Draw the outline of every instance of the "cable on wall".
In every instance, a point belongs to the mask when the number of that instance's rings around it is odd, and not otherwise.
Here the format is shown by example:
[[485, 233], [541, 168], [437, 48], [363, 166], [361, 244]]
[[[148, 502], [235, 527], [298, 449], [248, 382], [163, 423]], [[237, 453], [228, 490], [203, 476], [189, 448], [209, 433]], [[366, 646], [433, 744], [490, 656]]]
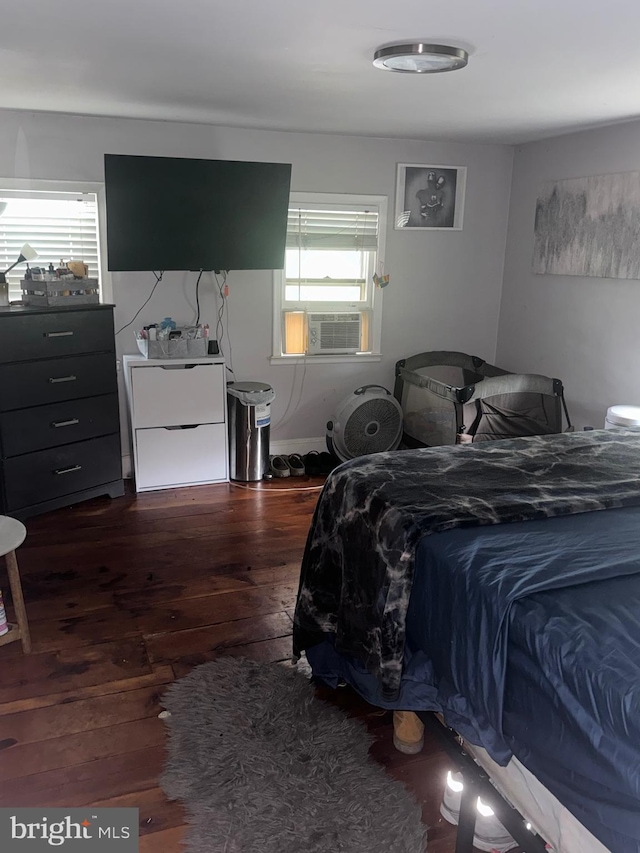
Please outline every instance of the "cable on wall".
[[298, 357], [294, 366], [294, 372], [291, 389], [287, 406], [283, 414], [278, 421], [271, 425], [273, 429], [281, 427], [287, 424], [296, 413], [302, 401], [303, 397], [308, 362], [306, 354], [302, 356], [303, 362], [303, 373], [295, 405], [292, 411], [289, 413], [294, 394], [297, 376], [297, 370], [299, 359]]
[[116, 337], [125, 329], [131, 326], [141, 312], [151, 299], [157, 287], [162, 280], [165, 271], [161, 271], [158, 275], [154, 270], [153, 275], [155, 276], [156, 280], [148, 297], [138, 310], [131, 320], [115, 332]]
[[198, 326], [200, 322], [200, 312], [199, 289], [200, 283], [203, 273], [203, 269], [200, 269], [195, 288], [196, 307], [197, 311], [195, 325]]
[[214, 277], [218, 291], [219, 300], [218, 304], [216, 324], [216, 332], [215, 336], [218, 343], [220, 353], [225, 359], [224, 346], [224, 338], [226, 333], [229, 350], [229, 358], [226, 367], [235, 379], [235, 375], [233, 367], [233, 355], [229, 330], [229, 308], [227, 303], [228, 289], [227, 282], [228, 272], [223, 270], [221, 273], [214, 271]]

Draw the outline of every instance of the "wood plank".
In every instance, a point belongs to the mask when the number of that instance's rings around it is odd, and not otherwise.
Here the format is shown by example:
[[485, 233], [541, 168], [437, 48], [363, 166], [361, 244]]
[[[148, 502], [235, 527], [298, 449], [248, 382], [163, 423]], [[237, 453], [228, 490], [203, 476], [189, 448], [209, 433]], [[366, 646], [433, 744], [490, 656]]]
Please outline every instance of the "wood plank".
[[0, 787], [0, 807], [32, 807], [36, 806], [67, 807], [84, 805], [100, 799], [104, 799], [139, 790], [155, 787], [164, 765], [165, 751], [163, 744], [145, 749], [135, 749], [119, 755], [111, 755], [106, 758], [49, 771], [41, 771], [36, 774], [15, 779], [11, 783]]
[[[282, 525], [289, 527], [299, 518], [308, 519], [310, 501], [301, 501], [294, 504], [277, 502], [271, 506], [264, 504], [257, 507], [254, 500], [248, 500], [243, 505], [229, 504], [212, 507], [205, 505], [187, 508], [182, 511], [174, 511], [161, 516], [157, 512], [138, 519], [133, 532], [122, 526], [120, 517], [115, 517], [97, 528], [92, 525], [84, 525], [74, 532], [74, 543], [95, 543], [96, 533], [118, 543], [118, 537], [135, 535], [140, 538], [161, 536], [163, 541], [188, 534], [193, 538], [195, 534], [225, 539], [228, 533], [247, 531], [257, 534]], [[51, 529], [31, 530], [26, 548], [33, 549], [46, 546], [51, 539]]]
[[237, 657], [244, 657], [264, 663], [290, 660], [292, 650], [291, 637], [287, 636], [260, 642], [245, 644], [229, 648], [225, 648], [218, 651], [202, 652], [177, 659], [172, 665], [177, 679], [189, 673], [194, 667], [213, 660], [222, 655]]
[[126, 692], [152, 686], [160, 687], [169, 683], [174, 680], [174, 673], [172, 667], [168, 665], [159, 665], [149, 674], [79, 688], [5, 703], [0, 706], [0, 717], [17, 713], [60, 704], [74, 703], [79, 700]]
[[169, 601], [282, 583], [299, 582], [300, 560], [277, 559], [277, 555], [264, 555], [256, 561], [229, 563], [223, 568], [200, 565], [183, 567], [177, 575], [175, 566], [158, 568], [150, 572], [146, 565], [115, 572], [103, 565], [83, 572], [52, 573], [42, 576], [31, 576], [24, 585], [28, 602], [28, 614], [31, 621], [61, 619], [107, 607], [126, 609], [158, 601]]
[[[212, 595], [204, 594], [201, 586], [198, 598], [173, 598], [163, 595], [159, 601], [149, 600], [143, 595], [138, 597], [139, 605], [129, 610], [118, 610], [111, 606], [47, 621], [31, 620], [32, 643], [34, 652], [44, 652], [95, 643], [96, 632], [103, 641], [132, 638], [141, 633], [156, 633], [165, 630], [177, 619], [183, 628], [198, 627], [247, 617], [251, 614], [277, 612], [294, 603], [297, 590], [297, 582], [241, 589], [236, 592], [216, 592]], [[183, 593], [188, 594], [189, 590], [185, 589]]]
[[[282, 539], [299, 527], [299, 519], [304, 518], [306, 523], [306, 514], [287, 513], [282, 519], [248, 517], [245, 521], [235, 520], [222, 528], [215, 515], [199, 528], [189, 527], [185, 524], [175, 524], [176, 530], [169, 529], [172, 525], [168, 524], [158, 531], [151, 532], [148, 539], [137, 531], [115, 529], [110, 538], [110, 548], [119, 550], [129, 563], [141, 558], [147, 550], [154, 556], [159, 556], [169, 550], [178, 555], [186, 550], [196, 542], [208, 544], [210, 548], [218, 549], [230, 541], [246, 546], [253, 542], [269, 542], [274, 544], [278, 538]], [[82, 562], [100, 559], [101, 553], [95, 549], [95, 539], [88, 538], [71, 546], [67, 543], [48, 544], [43, 540], [41, 545], [31, 542], [28, 548], [21, 552], [21, 572], [41, 571], [41, 566], [51, 562], [52, 557], [61, 559], [66, 556]]]
[[266, 587], [191, 599], [186, 599], [171, 603], [161, 602], [131, 610], [135, 623], [143, 634], [149, 635], [169, 631], [173, 625], [179, 625], [181, 629], [196, 628], [234, 621], [283, 611], [294, 603], [297, 592], [297, 584], [283, 584], [273, 587]]
[[120, 611], [110, 606], [75, 615], [70, 615], [60, 619], [31, 621], [32, 645], [33, 651], [41, 653], [72, 648], [95, 643], [96, 635], [103, 641], [117, 641], [136, 638], [141, 632], [128, 613]]
[[182, 805], [176, 801], [169, 800], [158, 786], [154, 788], [94, 802], [90, 805], [102, 808], [139, 808], [139, 820], [140, 836], [159, 833], [171, 828], [184, 826], [185, 820], [185, 814]]
[[154, 574], [153, 586], [149, 583], [141, 589], [138, 582], [138, 589], [114, 594], [116, 606], [127, 609], [135, 609], [162, 602], [176, 602], [181, 600], [242, 591], [249, 589], [297, 584], [301, 566], [296, 562], [283, 562], [279, 565], [254, 568], [250, 565], [242, 570], [222, 574], [188, 577], [181, 576], [178, 583], [175, 578], [170, 582], [162, 583], [159, 577]]
[[0, 781], [4, 782], [38, 773], [91, 762], [111, 756], [159, 745], [164, 743], [165, 731], [163, 722], [155, 717], [77, 733], [39, 742], [13, 745], [3, 751], [0, 766]]
[[[256, 507], [256, 497], [254, 492], [233, 483], [145, 493], [135, 495], [128, 481], [128, 494], [116, 501], [100, 498], [85, 502], [42, 516], [32, 518], [27, 521], [28, 539], [41, 533], [59, 535], [60, 530], [78, 527], [96, 529], [131, 520], [140, 523], [147, 517], [158, 519], [199, 514], [211, 514], [220, 509], [238, 508], [244, 504]], [[304, 487], [316, 486], [315, 491], [280, 494], [273, 494], [287, 488], [288, 483], [273, 482], [262, 486], [259, 501], [268, 500], [275, 507], [275, 501], [285, 501], [295, 495], [291, 505], [305, 504], [312, 513], [325, 477], [301, 478], [300, 485]]]
[[101, 643], [79, 648], [26, 656], [21, 654], [14, 657], [5, 656], [11, 647], [3, 651], [2, 678], [0, 682], [0, 704], [45, 695], [51, 692], [60, 692], [151, 673], [151, 669], [144, 644], [141, 640], [126, 640], [117, 642]]
[[184, 840], [187, 828], [185, 826], [181, 826], [162, 831], [157, 833], [145, 835], [140, 839], [139, 853], [185, 853]]
[[150, 660], [155, 664], [166, 663], [192, 656], [196, 656], [212, 652], [218, 652], [244, 644], [281, 637], [289, 637], [291, 633], [291, 625], [286, 613], [281, 612], [263, 616], [233, 621], [191, 630], [167, 632], [146, 637], [145, 641]]
[[149, 717], [157, 717], [161, 710], [160, 697], [163, 690], [155, 686], [125, 692], [72, 701], [53, 706], [20, 712], [0, 718], [0, 748], [6, 748], [11, 742], [12, 748], [34, 742], [41, 742], [67, 735], [95, 730]]

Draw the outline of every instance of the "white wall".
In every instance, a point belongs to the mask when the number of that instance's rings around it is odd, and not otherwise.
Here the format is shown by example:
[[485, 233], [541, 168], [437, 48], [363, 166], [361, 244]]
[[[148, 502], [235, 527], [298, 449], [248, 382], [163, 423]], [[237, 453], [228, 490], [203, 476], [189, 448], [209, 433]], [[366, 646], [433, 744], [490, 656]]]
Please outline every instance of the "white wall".
[[[381, 363], [308, 364], [300, 404], [285, 424], [272, 430], [272, 440], [321, 436], [338, 400], [363, 383], [378, 382], [392, 388], [396, 360], [429, 349], [461, 349], [491, 360], [495, 355], [513, 149], [506, 146], [459, 144], [249, 130], [174, 123], [0, 112], [0, 178], [15, 178], [103, 181], [103, 153], [134, 154], [292, 162], [292, 190], [388, 195], [390, 212], [385, 269], [391, 276], [391, 284], [385, 289]], [[229, 304], [233, 362], [237, 378], [270, 382], [278, 395], [273, 407], [274, 424], [282, 417], [293, 387], [293, 409], [297, 400], [304, 371], [291, 365], [270, 366], [271, 342], [272, 273], [265, 272], [231, 272]], [[392, 222], [397, 162], [463, 165], [469, 167], [463, 232], [394, 232]], [[170, 315], [180, 322], [194, 319], [185, 297], [185, 288], [193, 300], [194, 275], [168, 273], [134, 326]], [[146, 298], [154, 282], [151, 274], [113, 274], [117, 327], [128, 321]], [[201, 289], [204, 321], [214, 324], [215, 301], [210, 283]], [[119, 340], [120, 352], [137, 351], [129, 329]]]
[[517, 371], [542, 373], [563, 379], [572, 418], [579, 428], [587, 424], [601, 429], [608, 406], [617, 403], [640, 404], [640, 348], [638, 344], [638, 319], [640, 315], [640, 281], [586, 277], [535, 275], [531, 272], [536, 198], [539, 185], [549, 180], [640, 170], [640, 121], [555, 138], [522, 146], [515, 153], [503, 293], [499, 328], [497, 360], [501, 366]]

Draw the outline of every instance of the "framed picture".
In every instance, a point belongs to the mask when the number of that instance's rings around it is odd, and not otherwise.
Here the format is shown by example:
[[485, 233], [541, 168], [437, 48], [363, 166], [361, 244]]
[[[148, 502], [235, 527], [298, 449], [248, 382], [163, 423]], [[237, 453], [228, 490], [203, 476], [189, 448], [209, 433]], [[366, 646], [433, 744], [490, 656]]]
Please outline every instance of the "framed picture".
[[467, 168], [462, 166], [406, 164], [398, 164], [396, 194], [396, 209], [394, 226], [396, 230], [462, 230]]

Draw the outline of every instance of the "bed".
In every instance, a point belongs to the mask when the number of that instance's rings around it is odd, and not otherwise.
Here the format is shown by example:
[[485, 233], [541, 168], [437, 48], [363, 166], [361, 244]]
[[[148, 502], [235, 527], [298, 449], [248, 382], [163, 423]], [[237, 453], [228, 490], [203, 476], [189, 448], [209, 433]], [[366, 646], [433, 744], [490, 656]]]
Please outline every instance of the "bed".
[[293, 638], [297, 652], [305, 649], [314, 673], [330, 684], [343, 677], [368, 700], [382, 707], [437, 712], [463, 737], [493, 780], [555, 848], [565, 853], [640, 852], [640, 436], [600, 430], [592, 433], [524, 438], [495, 443], [383, 454], [347, 463], [334, 472], [320, 498], [304, 556]]

